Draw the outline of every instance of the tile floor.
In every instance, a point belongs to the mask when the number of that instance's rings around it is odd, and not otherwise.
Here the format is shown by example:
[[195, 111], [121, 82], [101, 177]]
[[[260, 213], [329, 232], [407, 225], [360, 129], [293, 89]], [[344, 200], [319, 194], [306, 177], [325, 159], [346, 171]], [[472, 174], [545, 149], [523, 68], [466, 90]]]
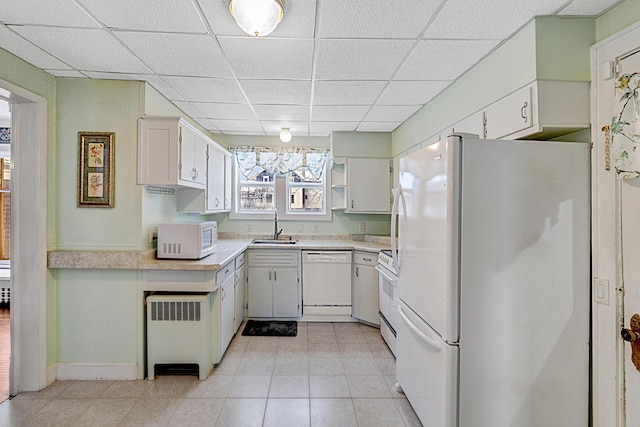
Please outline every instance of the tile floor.
[[274, 426], [281, 427], [314, 426], [421, 426], [406, 397], [395, 390], [395, 360], [381, 337], [378, 329], [356, 323], [300, 323], [297, 337], [244, 337], [238, 332], [221, 362], [203, 382], [195, 376], [159, 376], [155, 381], [58, 381], [40, 392], [23, 393], [0, 404], [0, 426], [215, 426]]

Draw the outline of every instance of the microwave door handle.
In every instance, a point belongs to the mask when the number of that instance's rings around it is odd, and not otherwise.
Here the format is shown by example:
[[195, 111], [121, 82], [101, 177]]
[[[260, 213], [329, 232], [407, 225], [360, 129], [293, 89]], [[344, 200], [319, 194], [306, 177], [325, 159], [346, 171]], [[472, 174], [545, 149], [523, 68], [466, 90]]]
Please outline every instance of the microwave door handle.
[[431, 338], [418, 329], [405, 314], [403, 309], [401, 305], [398, 305], [398, 311], [402, 319], [407, 326], [411, 329], [414, 334], [426, 344], [432, 348], [437, 351], [442, 351], [442, 345], [437, 341]]

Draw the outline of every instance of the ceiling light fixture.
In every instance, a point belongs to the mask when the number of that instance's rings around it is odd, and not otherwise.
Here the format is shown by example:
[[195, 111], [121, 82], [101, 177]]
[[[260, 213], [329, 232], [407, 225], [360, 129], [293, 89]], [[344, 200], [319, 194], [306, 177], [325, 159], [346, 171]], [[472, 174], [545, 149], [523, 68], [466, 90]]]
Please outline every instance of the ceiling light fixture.
[[285, 143], [286, 143], [290, 142], [292, 138], [292, 134], [290, 128], [286, 127], [281, 127], [282, 130], [279, 136], [281, 141]]
[[236, 22], [243, 31], [251, 35], [258, 36], [265, 36], [271, 33], [282, 19], [284, 14], [284, 0], [230, 0], [229, 5], [229, 9]]

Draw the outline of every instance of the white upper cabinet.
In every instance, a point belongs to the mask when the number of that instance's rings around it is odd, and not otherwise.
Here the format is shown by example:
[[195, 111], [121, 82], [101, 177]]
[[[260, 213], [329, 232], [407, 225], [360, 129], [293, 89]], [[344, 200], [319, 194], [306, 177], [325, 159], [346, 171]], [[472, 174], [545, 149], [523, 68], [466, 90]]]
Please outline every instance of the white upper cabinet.
[[485, 121], [484, 138], [489, 139], [517, 139], [526, 138], [549, 139], [583, 129], [589, 128], [589, 82], [580, 82], [541, 80], [526, 86], [495, 102], [484, 109]]
[[346, 165], [346, 205], [345, 212], [350, 213], [370, 213], [379, 214], [390, 213], [391, 209], [391, 160], [387, 158], [347, 158]]
[[206, 162], [207, 142], [206, 137], [184, 120], [178, 117], [149, 117], [139, 118], [138, 129], [138, 155], [137, 184], [149, 185], [198, 188], [196, 189], [204, 189], [206, 185]]

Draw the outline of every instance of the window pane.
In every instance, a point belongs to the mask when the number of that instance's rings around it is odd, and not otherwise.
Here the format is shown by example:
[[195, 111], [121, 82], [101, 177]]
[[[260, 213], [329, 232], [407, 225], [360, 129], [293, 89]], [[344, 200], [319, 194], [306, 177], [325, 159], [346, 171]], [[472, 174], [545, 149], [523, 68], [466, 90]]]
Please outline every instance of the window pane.
[[319, 183], [319, 184], [323, 182], [321, 178], [319, 179], [314, 176], [309, 170], [308, 168], [305, 167], [298, 169], [289, 173], [288, 178], [289, 182], [292, 183], [306, 182], [311, 183]]
[[241, 186], [239, 191], [240, 195], [240, 211], [249, 211], [274, 210], [274, 187], [261, 187]]
[[289, 189], [289, 212], [323, 212], [323, 190], [320, 188], [308, 188], [298, 187]]
[[262, 171], [262, 172], [250, 178], [247, 178], [243, 176], [241, 177], [241, 181], [254, 182], [258, 182], [273, 183], [275, 178], [273, 173], [270, 173], [265, 170]]

